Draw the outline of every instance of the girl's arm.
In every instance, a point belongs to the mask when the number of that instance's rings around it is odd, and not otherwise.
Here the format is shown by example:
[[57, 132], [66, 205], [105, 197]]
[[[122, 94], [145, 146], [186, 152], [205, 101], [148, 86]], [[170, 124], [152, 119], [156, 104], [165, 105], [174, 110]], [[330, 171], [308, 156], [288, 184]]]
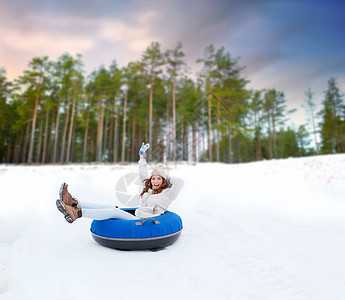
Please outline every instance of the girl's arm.
[[170, 184], [172, 184], [172, 186], [169, 191], [169, 199], [172, 201], [176, 199], [179, 193], [183, 187], [184, 185], [184, 181], [182, 178], [174, 176], [170, 178]]
[[141, 184], [144, 185], [143, 181], [148, 178], [149, 178], [149, 175], [147, 167], [147, 163], [143, 155], [140, 155], [140, 160], [138, 161], [139, 167], [139, 173]]
[[155, 212], [161, 214], [165, 212], [173, 201], [176, 199], [184, 184], [184, 180], [182, 178], [176, 177], [172, 177], [171, 179], [170, 177], [170, 182], [172, 185], [172, 187], [168, 189], [167, 193], [167, 197], [161, 197], [156, 200], [155, 207]]

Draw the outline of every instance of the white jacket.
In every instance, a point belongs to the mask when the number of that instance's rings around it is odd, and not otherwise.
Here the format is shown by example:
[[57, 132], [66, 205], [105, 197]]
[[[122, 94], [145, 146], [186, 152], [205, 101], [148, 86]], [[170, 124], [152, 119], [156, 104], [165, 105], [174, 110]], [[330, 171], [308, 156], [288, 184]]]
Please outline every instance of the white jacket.
[[[161, 193], [157, 194], [152, 194], [152, 189], [149, 189], [141, 198], [141, 206], [135, 211], [135, 215], [140, 218], [155, 217], [160, 215], [164, 213], [172, 202], [178, 195], [184, 184], [184, 180], [177, 177], [173, 177], [169, 180], [172, 186], [170, 188], [164, 189]], [[150, 178], [147, 167], [147, 163], [145, 159], [140, 159], [138, 163], [139, 163], [139, 173], [142, 184], [144, 188], [143, 180]]]

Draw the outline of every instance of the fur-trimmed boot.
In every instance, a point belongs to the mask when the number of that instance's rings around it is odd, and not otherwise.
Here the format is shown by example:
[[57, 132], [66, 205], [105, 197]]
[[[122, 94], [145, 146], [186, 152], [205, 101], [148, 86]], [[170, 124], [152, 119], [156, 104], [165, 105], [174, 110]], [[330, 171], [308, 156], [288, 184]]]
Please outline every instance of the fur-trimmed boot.
[[60, 200], [56, 200], [56, 205], [59, 211], [64, 214], [65, 218], [67, 222], [72, 223], [77, 219], [82, 217], [82, 208], [80, 207], [74, 206], [74, 207], [67, 205], [62, 201]]
[[68, 191], [68, 185], [65, 183], [63, 183], [60, 188], [59, 197], [60, 195], [60, 200], [65, 204], [71, 206], [77, 206], [78, 202], [76, 198], [72, 197], [72, 196]]

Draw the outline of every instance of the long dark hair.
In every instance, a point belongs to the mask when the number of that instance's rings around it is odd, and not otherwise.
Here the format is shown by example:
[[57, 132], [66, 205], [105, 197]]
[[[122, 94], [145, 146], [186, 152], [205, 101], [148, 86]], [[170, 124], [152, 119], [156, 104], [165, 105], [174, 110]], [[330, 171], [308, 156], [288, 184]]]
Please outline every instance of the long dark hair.
[[161, 193], [164, 189], [168, 188], [172, 185], [169, 186], [166, 180], [162, 177], [163, 182], [162, 183], [158, 189], [153, 189], [151, 181], [152, 175], [150, 178], [143, 180], [144, 184], [144, 187], [142, 193], [138, 196], [141, 197], [142, 197], [144, 193], [148, 192], [149, 189], [152, 189], [152, 194], [157, 194]]

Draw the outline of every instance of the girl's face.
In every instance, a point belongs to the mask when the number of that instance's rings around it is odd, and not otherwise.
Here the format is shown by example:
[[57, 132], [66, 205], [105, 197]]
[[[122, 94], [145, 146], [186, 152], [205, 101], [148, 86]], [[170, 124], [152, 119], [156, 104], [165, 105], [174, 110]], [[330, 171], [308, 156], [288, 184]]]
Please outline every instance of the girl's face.
[[152, 187], [154, 190], [159, 188], [162, 184], [163, 182], [163, 178], [161, 176], [157, 175], [153, 175], [151, 178], [151, 181]]

